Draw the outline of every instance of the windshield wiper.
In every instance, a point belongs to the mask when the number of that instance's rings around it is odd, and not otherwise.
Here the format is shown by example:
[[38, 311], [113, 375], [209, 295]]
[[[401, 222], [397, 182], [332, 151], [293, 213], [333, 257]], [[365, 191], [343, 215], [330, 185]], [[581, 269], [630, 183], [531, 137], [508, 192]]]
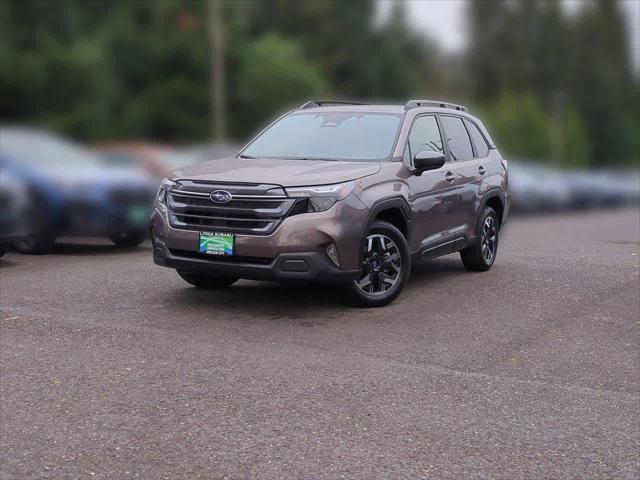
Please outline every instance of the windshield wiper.
[[338, 159], [329, 158], [325, 158], [295, 157], [257, 157], [241, 154], [239, 157], [243, 159], [278, 159], [291, 160], [314, 161], [341, 161]]

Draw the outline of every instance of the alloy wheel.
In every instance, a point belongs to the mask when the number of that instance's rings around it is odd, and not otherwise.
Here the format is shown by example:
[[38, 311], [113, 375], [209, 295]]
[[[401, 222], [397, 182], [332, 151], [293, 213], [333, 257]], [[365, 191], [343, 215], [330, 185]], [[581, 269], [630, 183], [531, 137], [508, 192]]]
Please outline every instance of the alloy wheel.
[[495, 257], [497, 244], [497, 231], [495, 219], [491, 216], [488, 216], [485, 220], [482, 233], [481, 242], [481, 250], [484, 261], [488, 264], [492, 263]]
[[382, 295], [390, 290], [397, 284], [401, 277], [402, 265], [402, 260], [400, 250], [394, 241], [386, 235], [380, 234], [370, 234], [366, 239], [362, 269], [363, 276], [358, 280], [354, 281], [357, 288], [364, 293], [368, 295], [375, 296]]

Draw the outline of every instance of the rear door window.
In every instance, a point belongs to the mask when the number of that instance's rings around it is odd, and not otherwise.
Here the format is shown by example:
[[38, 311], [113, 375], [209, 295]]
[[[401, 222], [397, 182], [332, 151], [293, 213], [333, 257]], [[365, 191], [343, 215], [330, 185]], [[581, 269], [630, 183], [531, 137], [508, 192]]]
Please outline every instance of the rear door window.
[[470, 122], [465, 119], [464, 122], [470, 135], [476, 150], [476, 158], [483, 158], [487, 156], [489, 152], [489, 149], [486, 141], [484, 137], [481, 133], [476, 125]]
[[470, 138], [461, 118], [449, 116], [441, 116], [441, 119], [447, 140], [449, 151], [454, 161], [468, 160], [474, 158], [473, 150]]

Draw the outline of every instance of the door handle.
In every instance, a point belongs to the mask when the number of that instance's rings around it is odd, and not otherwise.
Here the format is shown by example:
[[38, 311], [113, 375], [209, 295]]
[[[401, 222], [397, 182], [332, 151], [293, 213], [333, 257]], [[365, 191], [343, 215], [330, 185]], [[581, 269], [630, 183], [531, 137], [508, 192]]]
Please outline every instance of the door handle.
[[480, 175], [484, 175], [486, 172], [487, 171], [484, 166], [480, 165], [478, 169], [478, 171]]
[[447, 182], [452, 184], [455, 183], [456, 177], [453, 173], [449, 171], [449, 172], [446, 173], [445, 178]]

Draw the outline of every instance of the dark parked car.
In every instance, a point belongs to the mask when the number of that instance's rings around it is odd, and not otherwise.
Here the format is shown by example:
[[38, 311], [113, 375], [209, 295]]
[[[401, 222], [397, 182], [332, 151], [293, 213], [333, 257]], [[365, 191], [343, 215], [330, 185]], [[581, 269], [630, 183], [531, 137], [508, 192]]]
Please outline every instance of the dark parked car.
[[4, 255], [9, 249], [12, 243], [23, 235], [27, 229], [28, 211], [28, 194], [26, 186], [19, 179], [0, 168], [0, 257]]
[[26, 186], [28, 194], [27, 218], [25, 230], [21, 236], [13, 242], [13, 248], [24, 253], [42, 253], [48, 251], [58, 236], [108, 236], [116, 245], [129, 246], [137, 245], [146, 239], [148, 220], [157, 186], [151, 178], [140, 172], [130, 169], [120, 170], [106, 166], [90, 152], [52, 134], [29, 129], [2, 127], [0, 131], [0, 175], [10, 175]]
[[460, 106], [437, 101], [413, 100], [402, 106], [383, 106], [311, 101], [278, 119], [244, 147], [236, 157], [202, 163], [174, 171], [162, 184], [151, 221], [155, 263], [176, 269], [183, 279], [197, 287], [212, 288], [229, 286], [239, 278], [279, 280], [304, 279], [344, 284], [351, 299], [360, 306], [383, 306], [397, 297], [408, 279], [412, 262], [460, 251], [463, 264], [468, 270], [487, 271], [496, 259], [500, 227], [506, 218], [510, 203], [507, 166], [481, 122]]

